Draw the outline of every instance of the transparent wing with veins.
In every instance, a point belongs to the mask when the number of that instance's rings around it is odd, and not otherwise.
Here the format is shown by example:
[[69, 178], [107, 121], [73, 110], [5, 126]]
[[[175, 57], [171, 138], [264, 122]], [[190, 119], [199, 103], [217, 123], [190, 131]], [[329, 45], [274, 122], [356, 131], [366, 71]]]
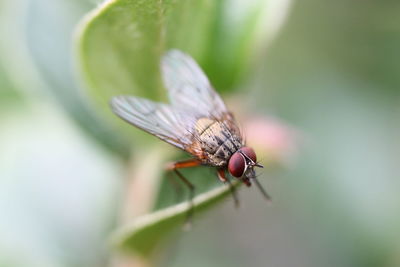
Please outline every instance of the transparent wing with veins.
[[189, 56], [177, 50], [171, 50], [163, 57], [161, 65], [164, 83], [168, 91], [171, 104], [175, 107], [190, 110], [191, 112], [199, 117], [221, 118], [228, 112], [223, 101], [218, 94], [212, 87], [206, 76], [195, 61]]
[[145, 131], [150, 133], [167, 142], [179, 148], [184, 149], [192, 143], [192, 135], [191, 130], [195, 122], [188, 114], [176, 109], [169, 105], [161, 103], [157, 103], [146, 99], [128, 96], [117, 96], [112, 98], [111, 105], [113, 112], [129, 123]]

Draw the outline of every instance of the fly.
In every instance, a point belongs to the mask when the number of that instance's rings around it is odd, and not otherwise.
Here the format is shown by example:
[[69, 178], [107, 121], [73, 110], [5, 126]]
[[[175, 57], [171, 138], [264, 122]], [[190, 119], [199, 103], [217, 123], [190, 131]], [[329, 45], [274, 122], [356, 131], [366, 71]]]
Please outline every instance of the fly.
[[219, 180], [229, 185], [236, 205], [240, 204], [226, 172], [249, 186], [254, 182], [267, 200], [271, 199], [256, 178], [254, 167], [262, 167], [258, 162], [254, 150], [246, 145], [244, 139], [232, 113], [228, 111], [221, 98], [213, 88], [204, 73], [193, 59], [184, 53], [177, 50], [171, 50], [163, 56], [161, 66], [163, 80], [168, 93], [170, 104], [159, 103], [143, 98], [128, 96], [116, 96], [111, 99], [111, 106], [114, 113], [129, 123], [192, 155], [191, 159], [169, 163], [167, 169], [174, 172], [190, 190], [190, 199], [191, 207], [189, 211], [189, 216], [193, 211], [192, 199], [194, 195], [195, 186], [184, 176], [178, 169], [200, 166], [200, 165], [214, 167]]

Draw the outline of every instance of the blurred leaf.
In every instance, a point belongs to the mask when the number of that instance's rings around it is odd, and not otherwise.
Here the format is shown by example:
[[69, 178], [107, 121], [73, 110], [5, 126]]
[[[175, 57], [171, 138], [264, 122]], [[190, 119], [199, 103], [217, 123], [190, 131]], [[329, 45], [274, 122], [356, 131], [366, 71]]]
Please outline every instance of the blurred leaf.
[[0, 33], [3, 37], [0, 41], [0, 57], [4, 67], [4, 74], [15, 89], [29, 102], [45, 102], [51, 99], [59, 106], [65, 109], [70, 117], [91, 137], [108, 150], [124, 157], [128, 156], [130, 148], [125, 145], [124, 137], [109, 124], [105, 123], [104, 118], [98, 116], [91, 106], [91, 100], [83, 95], [73, 74], [71, 43], [73, 29], [79, 18], [93, 6], [84, 1], [56, 0], [58, 1], [44, 0], [31, 1], [27, 0], [17, 0], [0, 2]]
[[[114, 127], [105, 121], [103, 117], [98, 116], [92, 106], [91, 99], [82, 94], [82, 90], [74, 72], [74, 61], [72, 43], [74, 29], [80, 18], [94, 6], [86, 1], [54, 0], [36, 0], [34, 4], [30, 4], [26, 20], [26, 36], [32, 56], [33, 60], [48, 86], [52, 94], [58, 102], [78, 124], [82, 128], [93, 138], [109, 150], [126, 158], [129, 154], [130, 148], [125, 145], [126, 143], [125, 137], [115, 130]], [[45, 36], [52, 36], [52, 38], [45, 38]]]
[[[172, 230], [178, 227], [183, 227], [190, 206], [188, 202], [184, 202], [152, 213], [138, 218], [138, 219], [120, 229], [114, 236], [113, 243], [117, 246], [126, 250], [134, 251], [143, 255], [144, 256], [149, 256], [153, 250], [160, 241], [168, 233]], [[202, 211], [203, 211], [218, 203], [231, 193], [228, 186], [221, 186], [219, 187], [199, 195], [193, 200], [195, 207], [195, 217]], [[240, 184], [235, 181], [234, 185], [235, 187]]]
[[6, 107], [12, 105], [21, 100], [20, 98], [22, 98], [20, 96], [13, 86], [11, 82], [5, 74], [5, 69], [2, 63], [0, 57], [0, 95], [1, 109], [5, 108]]
[[2, 126], [0, 134], [0, 212], [5, 219], [0, 223], [0, 267], [8, 260], [16, 266], [48, 267], [61, 266], [102, 266], [109, 254], [105, 246], [111, 230], [115, 227], [115, 220], [121, 198], [122, 179], [116, 179], [116, 174], [120, 173], [122, 167], [119, 161], [90, 142], [76, 129], [72, 123], [61, 116], [53, 107], [43, 103], [31, 105], [12, 105], [4, 113], [0, 111], [0, 122]]
[[[275, 22], [265, 20], [266, 10], [275, 10], [276, 1], [253, 0], [245, 3], [235, 0], [213, 1], [204, 0], [176, 1], [138, 1], [119, 0], [115, 1], [107, 1], [101, 6], [86, 16], [79, 26], [77, 33], [77, 47], [82, 76], [88, 84], [89, 94], [96, 102], [97, 108], [102, 112], [102, 116], [116, 118], [111, 114], [108, 103], [112, 96], [120, 94], [128, 94], [137, 95], [157, 100], [163, 99], [165, 93], [160, 79], [159, 66], [160, 58], [166, 49], [177, 48], [189, 53], [201, 64], [218, 90], [231, 90], [238, 85], [239, 79], [247, 69], [251, 56], [256, 54], [259, 42], [268, 40], [264, 37], [275, 32], [269, 27], [261, 28], [266, 23], [275, 24]], [[138, 131], [133, 131], [127, 125], [123, 125], [123, 131], [138, 138]], [[280, 10], [286, 10], [286, 6], [278, 5]]]

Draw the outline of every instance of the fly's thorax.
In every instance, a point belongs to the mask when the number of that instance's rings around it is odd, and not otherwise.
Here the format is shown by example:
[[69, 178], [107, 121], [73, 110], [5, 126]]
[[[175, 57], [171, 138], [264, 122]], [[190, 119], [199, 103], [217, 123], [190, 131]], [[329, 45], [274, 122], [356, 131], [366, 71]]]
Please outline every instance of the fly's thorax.
[[215, 120], [208, 118], [201, 118], [196, 122], [196, 126], [195, 128], [199, 144], [203, 153], [203, 159], [204, 163], [215, 166], [224, 166], [228, 164], [229, 159], [242, 145], [242, 138], [225, 123], [223, 121]]

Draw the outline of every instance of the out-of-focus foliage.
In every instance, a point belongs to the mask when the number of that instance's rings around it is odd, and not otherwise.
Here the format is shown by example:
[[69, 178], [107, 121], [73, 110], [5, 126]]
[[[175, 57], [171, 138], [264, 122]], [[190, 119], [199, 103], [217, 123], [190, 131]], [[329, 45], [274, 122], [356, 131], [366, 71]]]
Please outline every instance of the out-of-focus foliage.
[[16, 85], [15, 89], [34, 99], [43, 98], [53, 98], [85, 132], [107, 149], [124, 157], [128, 157], [129, 151], [122, 138], [110, 125], [104, 124], [104, 119], [97, 115], [92, 108], [91, 100], [85, 96], [78, 84], [82, 83], [77, 79], [74, 69], [75, 61], [73, 50], [72, 35], [77, 22], [93, 5], [85, 1], [66, 1], [60, 0], [56, 1], [42, 0], [35, 1], [25, 0], [7, 1], [3, 0], [0, 19], [2, 22], [0, 28], [2, 35], [0, 54], [6, 67], [5, 74]]
[[[191, 227], [187, 218], [191, 205], [186, 201], [174, 206], [154, 212], [138, 218], [131, 223], [126, 225], [117, 232], [114, 236], [114, 244], [119, 247], [127, 251], [138, 253], [146, 257], [150, 256], [157, 245], [166, 235], [178, 226]], [[219, 187], [197, 196], [193, 200], [193, 204], [195, 208], [196, 216], [201, 212], [208, 209], [226, 197], [231, 193], [229, 187], [225, 186], [226, 187]], [[232, 184], [233, 188], [238, 187], [238, 181]]]
[[[99, 266], [105, 263], [109, 254], [106, 250], [109, 232], [116, 220], [116, 205], [120, 198], [121, 179], [117, 178], [122, 175], [120, 162], [96, 146], [106, 140], [100, 138], [102, 126], [95, 127], [88, 111], [82, 107], [88, 103], [79, 100], [81, 94], [72, 75], [72, 34], [77, 21], [92, 6], [83, 1], [33, 1], [25, 0], [5, 1], [1, 0], [0, 5], [0, 142], [0, 211], [2, 219], [0, 223], [0, 266]], [[110, 150], [118, 150], [117, 145], [109, 145]]]
[[[399, 2], [394, 0], [372, 1], [335, 1], [305, 0], [295, 2], [283, 30], [267, 49], [263, 47], [248, 49], [254, 44], [265, 41], [262, 34], [264, 27], [252, 29], [253, 18], [269, 16], [247, 4], [254, 1], [188, 1], [186, 5], [177, 5], [178, 1], [162, 1], [154, 10], [163, 11], [160, 6], [173, 5], [178, 7], [176, 19], [162, 34], [146, 41], [165, 39], [162, 47], [158, 45], [145, 70], [157, 69], [157, 58], [164, 48], [176, 47], [189, 52], [198, 60], [225, 99], [233, 99], [231, 108], [244, 109], [247, 114], [271, 115], [292, 125], [301, 144], [297, 160], [285, 174], [267, 170], [260, 177], [274, 199], [272, 207], [267, 207], [256, 190], [240, 189], [241, 209], [234, 210], [231, 201], [201, 217], [195, 217], [193, 230], [184, 234], [175, 232], [166, 250], [156, 250], [160, 266], [307, 266], [392, 267], [399, 266], [400, 237], [398, 207], [399, 170], [400, 54]], [[0, 0], [0, 7], [0, 209], [0, 266], [109, 266], [108, 239], [114, 229], [128, 183], [122, 182], [127, 173], [126, 164], [113, 156], [125, 158], [134, 150], [129, 168], [150, 167], [141, 178], [160, 178], [159, 169], [165, 161], [181, 156], [163, 154], [151, 165], [148, 154], [165, 150], [158, 140], [148, 138], [114, 118], [106, 107], [107, 96], [92, 90], [87, 94], [83, 89], [74, 69], [73, 32], [78, 20], [97, 5], [99, 1], [59, 0]], [[113, 79], [112, 84], [127, 81], [127, 87], [106, 89], [142, 96], [164, 99], [162, 86], [158, 80], [140, 80], [141, 84], [153, 84], [130, 89], [131, 77], [122, 71], [123, 79]], [[173, 201], [173, 188], [156, 184], [153, 194], [161, 186], [161, 195], [152, 203], [161, 209]], [[194, 184], [207, 184], [213, 172], [187, 170]], [[94, 63], [106, 62], [94, 50]], [[133, 138], [147, 147], [130, 147]], [[135, 30], [133, 23], [131, 28], [122, 25], [123, 33]], [[116, 44], [128, 51], [136, 45]], [[98, 41], [98, 45], [106, 49], [109, 43]], [[125, 69], [137, 70], [130, 62]], [[147, 1], [125, 1], [144, 5]], [[109, 88], [107, 84], [98, 81], [97, 85]], [[176, 38], [168, 39], [176, 28]], [[200, 12], [188, 12], [192, 7]], [[104, 103], [99, 111], [99, 100]], [[158, 75], [150, 70], [149, 75]]]

